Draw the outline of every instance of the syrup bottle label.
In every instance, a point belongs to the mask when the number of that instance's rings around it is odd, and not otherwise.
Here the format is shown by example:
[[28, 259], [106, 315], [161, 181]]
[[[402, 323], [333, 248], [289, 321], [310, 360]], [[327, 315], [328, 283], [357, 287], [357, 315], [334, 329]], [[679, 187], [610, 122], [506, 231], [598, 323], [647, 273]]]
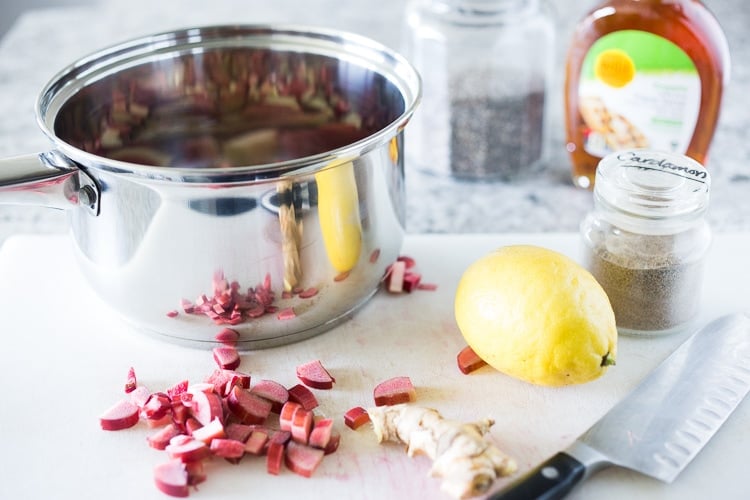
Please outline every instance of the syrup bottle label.
[[665, 38], [646, 32], [635, 30], [622, 30], [605, 35], [592, 45], [584, 59], [579, 82], [579, 110], [586, 125], [584, 147], [589, 154], [602, 157], [614, 151], [635, 148], [647, 148], [684, 154], [692, 138], [700, 109], [701, 83], [695, 64], [683, 50]]

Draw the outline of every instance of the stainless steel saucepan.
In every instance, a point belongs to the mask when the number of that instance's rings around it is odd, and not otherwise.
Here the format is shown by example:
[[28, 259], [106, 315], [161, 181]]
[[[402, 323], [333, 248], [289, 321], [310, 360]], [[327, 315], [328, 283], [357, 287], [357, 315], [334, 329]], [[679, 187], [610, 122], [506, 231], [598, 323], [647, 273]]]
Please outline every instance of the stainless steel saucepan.
[[228, 326], [240, 332], [240, 348], [256, 349], [303, 339], [329, 329], [369, 299], [401, 248], [405, 222], [403, 131], [420, 98], [418, 73], [401, 57], [378, 43], [356, 35], [307, 27], [252, 25], [204, 27], [158, 34], [111, 47], [76, 62], [54, 77], [41, 93], [36, 108], [39, 125], [53, 144], [48, 152], [0, 160], [0, 203], [33, 204], [66, 209], [81, 270], [101, 298], [140, 329], [180, 342], [210, 346], [218, 330]]

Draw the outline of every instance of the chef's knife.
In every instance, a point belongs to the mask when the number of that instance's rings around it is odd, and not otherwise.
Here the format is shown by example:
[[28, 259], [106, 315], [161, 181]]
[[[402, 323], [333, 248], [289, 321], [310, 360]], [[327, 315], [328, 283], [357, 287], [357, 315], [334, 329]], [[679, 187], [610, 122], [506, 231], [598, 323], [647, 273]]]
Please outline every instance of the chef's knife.
[[489, 500], [559, 499], [567, 495], [575, 485], [602, 468], [614, 465], [631, 469], [668, 483], [672, 482], [720, 427], [750, 390], [750, 313], [725, 316], [711, 322], [689, 338], [651, 373], [627, 396], [565, 450], [557, 454], [504, 490], [492, 495]]

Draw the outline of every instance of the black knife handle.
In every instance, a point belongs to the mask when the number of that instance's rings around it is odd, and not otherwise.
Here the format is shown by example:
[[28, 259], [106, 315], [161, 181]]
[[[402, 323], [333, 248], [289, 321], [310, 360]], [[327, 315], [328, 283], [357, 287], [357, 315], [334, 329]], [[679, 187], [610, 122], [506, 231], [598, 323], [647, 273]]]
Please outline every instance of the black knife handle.
[[531, 471], [505, 489], [490, 496], [488, 500], [552, 500], [564, 498], [584, 476], [585, 466], [573, 457], [563, 452], [559, 452], [535, 469]]

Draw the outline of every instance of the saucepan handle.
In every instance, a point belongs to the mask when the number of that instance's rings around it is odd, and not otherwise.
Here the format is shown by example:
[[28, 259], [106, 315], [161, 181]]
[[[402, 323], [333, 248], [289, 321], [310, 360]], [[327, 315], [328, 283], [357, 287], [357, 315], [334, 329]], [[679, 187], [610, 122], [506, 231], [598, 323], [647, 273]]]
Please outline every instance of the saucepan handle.
[[68, 209], [80, 206], [98, 216], [100, 191], [94, 180], [67, 157], [56, 151], [45, 152], [0, 159], [0, 204], [34, 205], [60, 209]]

